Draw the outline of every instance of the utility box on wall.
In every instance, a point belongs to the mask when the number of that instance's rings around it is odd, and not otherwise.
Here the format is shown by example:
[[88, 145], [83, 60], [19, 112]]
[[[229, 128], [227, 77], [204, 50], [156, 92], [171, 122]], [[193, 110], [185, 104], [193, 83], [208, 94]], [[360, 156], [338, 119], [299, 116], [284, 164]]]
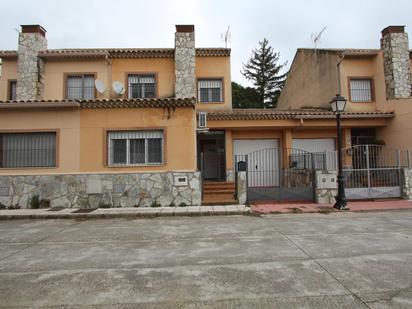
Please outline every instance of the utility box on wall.
[[187, 176], [174, 176], [174, 180], [175, 186], [179, 187], [182, 186], [187, 186], [188, 184], [188, 180]]
[[325, 172], [317, 173], [316, 176], [316, 188], [319, 189], [336, 189], [337, 187], [337, 175], [335, 171], [331, 172]]

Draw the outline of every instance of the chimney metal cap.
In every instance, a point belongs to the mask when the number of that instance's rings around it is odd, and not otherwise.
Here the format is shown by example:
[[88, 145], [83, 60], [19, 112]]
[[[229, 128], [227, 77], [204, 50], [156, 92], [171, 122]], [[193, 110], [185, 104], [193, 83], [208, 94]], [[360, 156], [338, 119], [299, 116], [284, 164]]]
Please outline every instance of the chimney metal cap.
[[381, 31], [382, 37], [383, 37], [389, 34], [394, 33], [405, 33], [405, 26], [389, 26], [385, 28]]
[[21, 25], [21, 29], [22, 33], [38, 33], [42, 35], [44, 37], [46, 36], [46, 32], [45, 27], [44, 29], [41, 25], [35, 24], [37, 25]]
[[189, 33], [194, 32], [194, 25], [176, 25], [176, 32], [180, 32], [183, 33], [181, 32], [185, 33], [183, 32]]

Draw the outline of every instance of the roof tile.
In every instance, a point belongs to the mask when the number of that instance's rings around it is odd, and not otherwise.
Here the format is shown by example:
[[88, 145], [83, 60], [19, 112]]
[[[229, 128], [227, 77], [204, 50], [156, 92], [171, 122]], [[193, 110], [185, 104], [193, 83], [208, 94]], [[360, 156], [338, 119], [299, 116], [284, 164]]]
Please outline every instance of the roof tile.
[[[211, 112], [207, 114], [207, 119], [220, 121], [229, 120], [273, 120], [309, 118], [316, 119], [321, 119], [334, 118], [335, 114], [331, 111], [323, 110], [273, 110], [261, 109], [263, 110], [249, 109], [235, 109], [230, 111]], [[389, 111], [387, 112], [373, 111], [375, 112], [346, 112], [342, 114], [342, 118], [384, 118], [393, 117], [394, 113]]]
[[194, 108], [196, 103], [196, 98], [187, 98], [181, 99], [169, 97], [170, 98], [155, 98], [133, 99], [105, 99], [83, 100], [45, 100], [23, 101], [0, 101], [0, 109], [27, 108], [40, 108], [51, 107], [55, 108], [64, 107], [75, 107], [83, 109], [101, 109], [124, 108]]

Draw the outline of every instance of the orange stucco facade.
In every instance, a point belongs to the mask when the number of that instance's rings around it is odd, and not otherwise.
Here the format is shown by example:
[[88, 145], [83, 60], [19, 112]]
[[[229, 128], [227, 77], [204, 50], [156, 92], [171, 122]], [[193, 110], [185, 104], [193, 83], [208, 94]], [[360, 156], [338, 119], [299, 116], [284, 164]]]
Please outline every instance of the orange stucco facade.
[[[167, 112], [157, 109], [120, 109], [82, 110], [80, 114], [80, 125], [81, 129], [80, 144], [80, 170], [83, 172], [107, 172], [150, 171], [192, 171], [196, 170], [196, 144], [195, 127], [195, 111], [189, 107], [184, 109], [178, 109], [168, 118]], [[127, 167], [109, 167], [107, 164], [107, 157], [106, 132], [111, 130], [113, 131], [126, 130], [140, 130], [142, 129], [161, 129], [164, 133], [164, 153], [165, 157], [164, 164], [157, 166]]]
[[[195, 84], [200, 79], [222, 79], [222, 102], [212, 102], [204, 103], [197, 101], [194, 107], [160, 108], [150, 107], [128, 108], [80, 108], [72, 110], [51, 109], [38, 111], [34, 109], [20, 110], [0, 110], [0, 132], [51, 130], [58, 132], [58, 167], [46, 169], [0, 169], [0, 174], [73, 173], [119, 173], [185, 171], [198, 171], [199, 152], [197, 130], [197, 112], [231, 112], [232, 106], [230, 52], [223, 55], [196, 55], [194, 74]], [[351, 128], [375, 128], [380, 138], [397, 147], [412, 147], [412, 123], [407, 119], [412, 110], [412, 100], [386, 101], [382, 52], [372, 57], [347, 57], [342, 60], [338, 75], [336, 67], [341, 58], [335, 53], [319, 52], [315, 55], [309, 50], [302, 50], [297, 53], [279, 102], [279, 109], [328, 108], [329, 99], [336, 94], [340, 86], [342, 95], [349, 97], [348, 77], [371, 77], [374, 82], [374, 101], [369, 103], [358, 103], [348, 102], [348, 111], [359, 112], [396, 110], [396, 118], [358, 118], [345, 119], [341, 122], [344, 129], [344, 146], [350, 147]], [[127, 99], [128, 73], [155, 74], [155, 98], [174, 98], [176, 89], [175, 60], [174, 55], [160, 56], [80, 56], [76, 55], [72, 57], [52, 57], [44, 58], [43, 100], [65, 100], [66, 74], [91, 73], [107, 88], [104, 93], [95, 92], [95, 100], [109, 100]], [[334, 139], [336, 135], [336, 122], [334, 118], [299, 118], [294, 119], [224, 120], [208, 120], [207, 126], [210, 131], [224, 131], [225, 165], [226, 171], [234, 171], [234, 140], [254, 140], [277, 139], [282, 150], [291, 148], [293, 139]], [[162, 129], [164, 133], [164, 161], [162, 165], [115, 167], [107, 165], [107, 131], [136, 130]], [[2, 59], [2, 74], [0, 78], [0, 101], [8, 100], [8, 81], [17, 78], [17, 58], [10, 57]], [[124, 95], [116, 95], [112, 88], [113, 81], [119, 81], [127, 87]], [[314, 65], [319, 65], [318, 70], [313, 70]]]
[[[342, 95], [348, 99], [346, 111], [355, 112], [394, 111], [395, 117], [391, 120], [387, 120], [385, 126], [376, 126], [370, 119], [356, 128], [365, 127], [375, 128], [377, 139], [392, 147], [402, 149], [408, 149], [412, 147], [412, 124], [410, 116], [412, 112], [412, 98], [387, 100], [383, 59], [383, 52], [375, 49], [372, 54], [352, 55], [339, 57], [334, 49], [328, 52], [320, 50], [316, 56], [314, 50], [298, 50], [294, 64], [292, 64], [291, 71], [279, 101], [279, 108], [288, 108], [289, 104], [295, 108], [303, 108], [309, 106], [319, 106], [327, 108], [329, 100], [339, 91], [339, 82]], [[370, 78], [372, 82], [372, 102], [353, 102], [350, 95], [349, 78]], [[324, 82], [319, 75], [325, 76], [330, 75], [335, 82], [331, 84]], [[311, 90], [306, 91], [304, 86], [310, 84]], [[340, 74], [340, 82], [337, 81]]]

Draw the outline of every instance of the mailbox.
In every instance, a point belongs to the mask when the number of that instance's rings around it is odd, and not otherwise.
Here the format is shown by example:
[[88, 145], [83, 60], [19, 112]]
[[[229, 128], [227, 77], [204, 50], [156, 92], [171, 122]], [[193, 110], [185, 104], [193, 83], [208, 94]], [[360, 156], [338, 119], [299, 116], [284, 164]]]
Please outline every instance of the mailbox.
[[244, 161], [239, 161], [237, 164], [237, 170], [240, 171], [246, 171], [246, 162]]

